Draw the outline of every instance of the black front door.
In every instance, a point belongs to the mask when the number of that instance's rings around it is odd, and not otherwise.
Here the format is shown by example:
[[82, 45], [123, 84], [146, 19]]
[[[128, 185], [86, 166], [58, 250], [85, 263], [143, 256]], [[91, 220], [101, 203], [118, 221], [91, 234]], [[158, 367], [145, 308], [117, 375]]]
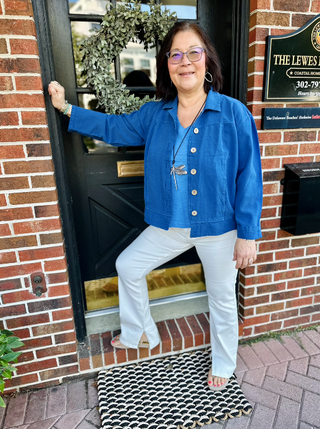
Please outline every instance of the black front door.
[[[104, 143], [85, 139], [76, 134], [67, 132], [68, 119], [62, 116], [63, 147], [65, 158], [68, 182], [71, 192], [82, 283], [116, 276], [115, 261], [120, 252], [130, 244], [147, 226], [144, 221], [143, 176], [142, 170], [144, 153], [143, 148], [113, 148]], [[88, 34], [88, 28], [98, 28], [107, 1], [100, 0], [102, 9], [91, 9], [100, 1], [82, 0], [70, 2], [66, 0], [47, 2], [47, 8], [54, 61], [55, 77], [66, 89], [66, 97], [70, 103], [88, 108], [94, 108], [95, 102], [93, 92], [84, 86], [78, 71], [76, 45], [78, 36]], [[163, 1], [174, 10], [176, 2], [181, 18], [191, 19], [203, 26], [215, 44], [222, 59], [225, 78], [224, 93], [239, 98], [244, 98], [245, 86], [238, 83], [246, 80], [246, 72], [243, 68], [243, 61], [246, 65], [246, 57], [240, 62], [240, 47], [246, 34], [249, 1], [234, 0], [223, 4], [217, 0], [186, 0], [185, 2]], [[192, 249], [170, 263], [167, 267], [190, 265], [199, 263], [196, 253]], [[135, 68], [131, 58], [124, 56], [123, 60], [115, 60], [115, 76], [120, 79], [125, 72]], [[148, 72], [151, 79], [153, 71], [152, 59], [144, 58], [141, 63], [141, 68]], [[146, 92], [154, 91], [154, 88], [146, 88]], [[116, 7], [116, 0], [112, 0], [112, 4]]]

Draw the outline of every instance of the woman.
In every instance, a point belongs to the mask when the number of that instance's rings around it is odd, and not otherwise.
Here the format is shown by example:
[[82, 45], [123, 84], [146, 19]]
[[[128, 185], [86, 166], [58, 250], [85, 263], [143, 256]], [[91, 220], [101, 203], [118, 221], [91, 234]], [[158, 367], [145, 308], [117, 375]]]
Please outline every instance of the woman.
[[208, 375], [208, 387], [213, 390], [221, 390], [226, 386], [236, 367], [238, 339], [238, 329], [235, 284], [237, 269], [249, 267], [256, 259], [255, 239], [261, 238], [260, 219], [262, 200], [262, 185], [259, 143], [253, 118], [244, 105], [238, 101], [218, 93], [222, 84], [221, 69], [217, 55], [207, 36], [198, 25], [186, 22], [178, 22], [169, 32], [163, 42], [157, 61], [157, 97], [160, 101], [146, 103], [140, 110], [129, 115], [114, 116], [90, 111], [65, 104], [64, 89], [55, 81], [48, 86], [54, 107], [71, 117], [68, 131], [75, 131], [117, 146], [129, 146], [145, 144], [145, 220], [150, 225], [119, 257], [116, 264], [119, 282], [121, 334], [113, 339], [111, 344], [117, 348], [155, 347], [159, 342], [159, 334], [150, 313], [146, 276], [151, 271], [189, 249], [195, 246], [203, 266], [209, 301], [212, 354], [212, 366]]

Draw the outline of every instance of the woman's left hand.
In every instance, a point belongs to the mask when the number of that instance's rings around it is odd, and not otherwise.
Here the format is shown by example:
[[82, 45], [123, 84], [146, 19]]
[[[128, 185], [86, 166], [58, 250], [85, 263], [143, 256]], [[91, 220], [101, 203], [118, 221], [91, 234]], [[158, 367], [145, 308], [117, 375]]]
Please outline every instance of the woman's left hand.
[[254, 262], [255, 262], [257, 258], [256, 251], [256, 246], [255, 241], [247, 241], [244, 239], [237, 238], [234, 249], [234, 256], [233, 260], [237, 262], [236, 265], [236, 269], [243, 268], [245, 268], [249, 266]]

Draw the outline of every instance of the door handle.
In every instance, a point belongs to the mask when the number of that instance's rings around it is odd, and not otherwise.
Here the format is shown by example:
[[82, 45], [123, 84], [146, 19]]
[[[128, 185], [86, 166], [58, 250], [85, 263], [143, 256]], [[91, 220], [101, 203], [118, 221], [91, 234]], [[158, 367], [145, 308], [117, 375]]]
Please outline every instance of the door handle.
[[129, 177], [144, 176], [144, 160], [139, 160], [137, 161], [118, 161], [117, 164], [118, 177]]

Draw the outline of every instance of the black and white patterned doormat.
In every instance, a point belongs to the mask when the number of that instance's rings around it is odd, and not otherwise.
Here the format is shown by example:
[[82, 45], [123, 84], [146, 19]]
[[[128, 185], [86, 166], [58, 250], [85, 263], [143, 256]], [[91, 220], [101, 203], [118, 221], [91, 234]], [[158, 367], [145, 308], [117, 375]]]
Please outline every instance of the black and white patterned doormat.
[[210, 358], [210, 350], [198, 350], [189, 353], [146, 361], [139, 363], [100, 371], [98, 378], [99, 407], [102, 423], [101, 429], [191, 429], [197, 426], [201, 426], [251, 413], [252, 408], [242, 392], [234, 375], [226, 388], [219, 392], [212, 392], [207, 385], [207, 375], [211, 365]]

